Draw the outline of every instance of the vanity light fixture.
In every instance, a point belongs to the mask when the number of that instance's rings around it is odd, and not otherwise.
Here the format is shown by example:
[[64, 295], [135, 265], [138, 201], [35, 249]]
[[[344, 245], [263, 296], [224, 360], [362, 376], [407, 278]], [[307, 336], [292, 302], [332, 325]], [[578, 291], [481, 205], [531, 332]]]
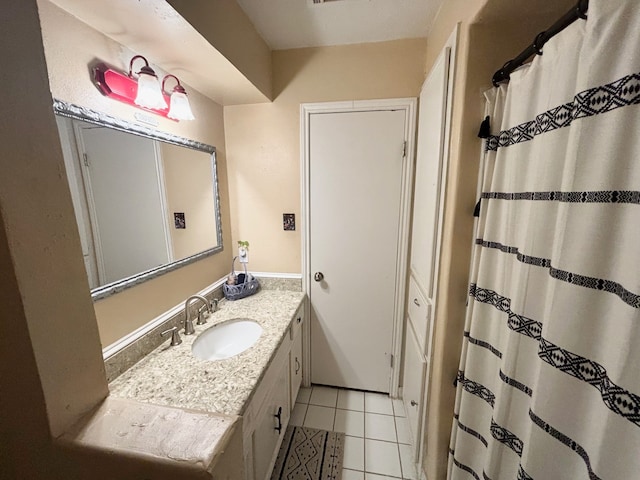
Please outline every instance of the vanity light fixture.
[[164, 77], [162, 83], [162, 91], [166, 96], [165, 84], [168, 78], [173, 78], [177, 83], [170, 95], [170, 99], [169, 110], [166, 117], [176, 120], [194, 120], [195, 118], [192, 112], [186, 92], [180, 83], [179, 79], [175, 75], [169, 74]]
[[145, 108], [154, 109], [166, 109], [168, 105], [165, 99], [157, 76], [154, 70], [150, 68], [149, 64], [145, 57], [137, 55], [131, 59], [129, 67], [129, 77], [133, 79], [133, 64], [136, 59], [141, 59], [146, 63], [137, 73], [138, 77], [137, 82], [137, 89], [136, 96], [134, 100], [135, 104]]
[[[156, 74], [144, 56], [136, 55], [130, 61], [128, 74], [116, 70], [105, 64], [97, 64], [92, 68], [93, 80], [96, 86], [103, 95], [135, 107], [140, 108], [170, 119], [174, 121], [194, 119], [185, 90], [174, 75], [165, 76], [161, 85]], [[177, 83], [170, 95], [164, 91], [164, 85], [169, 76], [174, 78]], [[137, 59], [141, 59], [145, 62], [134, 78], [133, 64]]]

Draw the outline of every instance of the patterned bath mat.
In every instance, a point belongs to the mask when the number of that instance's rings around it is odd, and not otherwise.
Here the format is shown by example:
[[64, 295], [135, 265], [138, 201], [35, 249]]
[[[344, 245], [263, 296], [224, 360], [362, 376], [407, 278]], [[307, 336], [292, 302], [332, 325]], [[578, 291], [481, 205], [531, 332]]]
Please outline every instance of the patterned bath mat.
[[296, 426], [288, 426], [274, 466], [271, 480], [341, 480], [345, 434], [341, 433]]

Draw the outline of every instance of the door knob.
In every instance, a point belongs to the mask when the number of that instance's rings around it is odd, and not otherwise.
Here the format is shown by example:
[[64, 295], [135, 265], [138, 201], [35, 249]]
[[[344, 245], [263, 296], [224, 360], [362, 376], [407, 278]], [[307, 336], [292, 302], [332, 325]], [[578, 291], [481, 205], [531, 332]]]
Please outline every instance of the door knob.
[[322, 272], [316, 272], [314, 275], [314, 280], [317, 282], [321, 282], [324, 278], [324, 276]]

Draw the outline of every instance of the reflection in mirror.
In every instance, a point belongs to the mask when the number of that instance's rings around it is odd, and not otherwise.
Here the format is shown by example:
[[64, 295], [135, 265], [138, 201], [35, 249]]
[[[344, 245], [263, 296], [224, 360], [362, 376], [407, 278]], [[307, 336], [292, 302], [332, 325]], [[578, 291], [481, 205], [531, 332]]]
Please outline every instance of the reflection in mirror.
[[103, 115], [56, 101], [55, 110], [69, 184], [80, 235], [85, 265], [93, 298], [99, 299], [221, 250], [222, 246], [215, 155], [213, 147], [159, 133]]

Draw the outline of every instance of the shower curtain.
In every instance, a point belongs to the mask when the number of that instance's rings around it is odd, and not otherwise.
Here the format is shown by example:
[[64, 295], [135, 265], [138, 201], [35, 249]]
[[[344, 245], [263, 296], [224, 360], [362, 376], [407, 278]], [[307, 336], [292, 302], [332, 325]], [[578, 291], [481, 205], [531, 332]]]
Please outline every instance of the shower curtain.
[[640, 480], [640, 3], [636, 0], [591, 1], [587, 20], [579, 20], [551, 40], [531, 64], [513, 72], [510, 83], [486, 93], [492, 136], [486, 141], [482, 162], [480, 215], [477, 222], [462, 355], [457, 380], [457, 391], [448, 468], [449, 480], [509, 479], [564, 480], [583, 479]]

